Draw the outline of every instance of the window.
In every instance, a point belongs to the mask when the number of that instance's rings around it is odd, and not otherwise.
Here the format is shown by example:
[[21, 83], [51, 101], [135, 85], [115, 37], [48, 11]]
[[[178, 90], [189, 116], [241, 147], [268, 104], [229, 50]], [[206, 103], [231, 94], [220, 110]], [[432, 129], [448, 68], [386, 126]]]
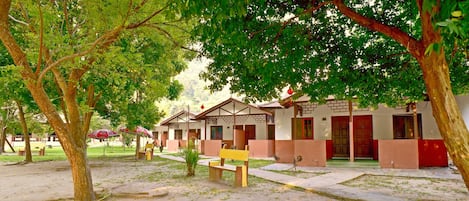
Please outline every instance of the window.
[[222, 140], [223, 138], [223, 127], [221, 126], [211, 126], [211, 133], [210, 137], [212, 137], [209, 139], [214, 140]]
[[[393, 115], [393, 131], [394, 139], [414, 139], [414, 133], [415, 129], [414, 128], [413, 115], [409, 114], [407, 115]], [[421, 114], [418, 114], [417, 117], [418, 133], [420, 140], [422, 137], [422, 121]]]
[[268, 140], [275, 140], [275, 125], [268, 125]]
[[177, 129], [176, 131], [175, 129], [175, 140], [182, 140], [182, 130], [181, 129]]
[[[314, 133], [313, 118], [296, 118], [296, 122], [293, 125], [292, 129], [295, 129], [291, 132], [294, 133], [294, 139], [314, 139]], [[293, 117], [292, 122], [295, 120]]]
[[158, 138], [158, 133], [159, 135], [158, 131], [154, 131], [153, 134], [155, 140], [159, 139]]

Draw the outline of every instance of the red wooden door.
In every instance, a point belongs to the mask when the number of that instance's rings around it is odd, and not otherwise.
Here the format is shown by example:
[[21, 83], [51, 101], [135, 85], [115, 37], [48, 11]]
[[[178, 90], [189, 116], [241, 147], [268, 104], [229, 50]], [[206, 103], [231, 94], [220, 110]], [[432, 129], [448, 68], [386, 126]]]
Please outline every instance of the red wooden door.
[[167, 131], [163, 132], [163, 133], [161, 137], [161, 146], [166, 147], [166, 142], [168, 139], [168, 132]]
[[367, 115], [365, 116], [354, 116], [353, 124], [354, 130], [354, 153], [355, 157], [373, 157], [373, 146], [372, 139], [373, 141], [372, 132], [372, 117], [371, 115]]
[[348, 157], [349, 155], [349, 120], [348, 116], [337, 116], [331, 118], [332, 122], [332, 130], [333, 152], [333, 157]]
[[248, 140], [256, 139], [256, 134], [255, 129], [256, 131], [255, 125], [245, 125], [245, 131], [246, 139], [246, 143], [244, 144], [248, 145]]
[[[353, 126], [354, 128], [354, 153], [355, 157], [373, 157], [372, 128], [372, 115], [366, 115], [364, 116], [354, 116]], [[333, 157], [349, 157], [349, 120], [349, 116], [340, 116], [336, 117], [332, 117], [332, 130], [333, 152]]]

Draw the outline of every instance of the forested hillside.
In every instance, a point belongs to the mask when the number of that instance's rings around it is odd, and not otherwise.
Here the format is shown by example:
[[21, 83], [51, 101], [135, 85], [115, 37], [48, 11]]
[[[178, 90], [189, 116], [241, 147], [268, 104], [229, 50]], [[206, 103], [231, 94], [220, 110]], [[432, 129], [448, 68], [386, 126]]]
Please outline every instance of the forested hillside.
[[188, 104], [191, 112], [198, 113], [201, 111], [201, 105], [204, 105], [205, 109], [213, 106], [233, 96], [236, 98], [236, 95], [231, 95], [227, 86], [223, 91], [217, 92], [211, 94], [206, 87], [207, 83], [199, 78], [199, 73], [207, 66], [209, 61], [205, 59], [196, 59], [188, 63], [188, 68], [175, 78], [184, 86], [184, 90], [180, 96], [177, 100], [172, 101], [165, 99], [157, 103], [157, 107], [166, 112], [166, 118], [170, 116], [183, 110], [187, 110]]

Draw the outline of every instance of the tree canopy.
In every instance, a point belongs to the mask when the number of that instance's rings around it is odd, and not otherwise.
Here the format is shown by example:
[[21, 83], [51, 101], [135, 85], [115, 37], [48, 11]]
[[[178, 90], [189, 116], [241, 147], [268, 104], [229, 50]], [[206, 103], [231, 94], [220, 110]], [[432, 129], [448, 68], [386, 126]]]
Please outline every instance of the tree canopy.
[[[252, 1], [244, 5], [229, 5], [227, 10], [213, 8], [201, 9], [202, 21], [193, 33], [194, 39], [202, 43], [203, 54], [214, 60], [201, 77], [211, 82], [210, 89], [214, 91], [222, 89], [225, 85], [229, 85], [232, 91], [244, 94], [251, 100], [270, 100], [278, 97], [286, 87], [291, 87], [297, 92], [308, 94], [314, 101], [321, 101], [331, 95], [343, 100], [357, 97], [364, 106], [382, 103], [395, 104], [405, 98], [412, 101], [422, 100], [426, 91], [422, 72], [416, 59], [406, 51], [406, 47], [380, 33], [371, 32], [340, 13], [333, 4], [327, 1]], [[422, 38], [417, 5], [411, 1], [404, 1], [399, 3], [382, 1], [350, 1], [347, 5], [354, 8], [356, 12], [405, 32], [410, 36], [416, 38]], [[469, 80], [467, 57], [464, 57], [464, 51], [457, 51], [447, 55], [450, 61], [451, 73], [459, 76], [451, 76], [455, 92], [463, 93], [468, 91]], [[454, 51], [454, 38], [449, 37], [445, 51]], [[224, 17], [207, 17], [212, 15]]]

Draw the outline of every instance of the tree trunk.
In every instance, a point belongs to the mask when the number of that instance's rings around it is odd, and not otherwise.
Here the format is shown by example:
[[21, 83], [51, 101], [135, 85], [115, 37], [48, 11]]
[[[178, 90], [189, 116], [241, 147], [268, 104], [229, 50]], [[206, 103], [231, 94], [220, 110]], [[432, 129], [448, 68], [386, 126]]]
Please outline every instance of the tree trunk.
[[32, 158], [30, 142], [29, 132], [28, 130], [23, 108], [20, 102], [21, 101], [15, 100], [16, 105], [17, 103], [18, 110], [18, 114], [20, 121], [21, 126], [23, 131], [25, 152], [25, 158], [24, 162], [28, 163], [31, 162], [32, 162]]
[[451, 158], [463, 177], [466, 186], [469, 190], [469, 133], [455, 98], [452, 92], [450, 81], [448, 65], [445, 58], [444, 51], [440, 50], [439, 52], [433, 51], [430, 55], [418, 60], [422, 69], [427, 90], [431, 103], [433, 114], [446, 147]]
[[[140, 136], [137, 132], [136, 134], [136, 154], [135, 152], [136, 156], [136, 160], [139, 160], [140, 158], [139, 153], [141, 145], [140, 144]], [[136, 128], [135, 129], [136, 131]]]
[[[92, 180], [91, 173], [87, 158], [86, 146], [82, 147], [71, 147], [72, 150], [69, 150], [67, 153], [68, 158], [71, 165], [72, 175], [73, 180], [74, 184], [74, 196], [75, 200], [95, 200], [96, 198], [95, 193], [94, 195]], [[72, 151], [73, 153], [68, 152]]]
[[2, 126], [2, 129], [0, 139], [0, 156], [4, 151], [5, 153], [5, 149], [6, 133], [6, 128], [7, 128], [6, 126]]

